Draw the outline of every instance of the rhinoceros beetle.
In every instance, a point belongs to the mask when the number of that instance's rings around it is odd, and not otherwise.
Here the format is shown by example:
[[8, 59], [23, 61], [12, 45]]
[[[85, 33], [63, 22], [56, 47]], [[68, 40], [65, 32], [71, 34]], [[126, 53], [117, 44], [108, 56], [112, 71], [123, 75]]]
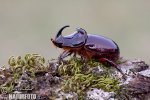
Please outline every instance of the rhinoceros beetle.
[[72, 54], [72, 53], [80, 55], [83, 58], [88, 60], [91, 59], [95, 59], [99, 60], [100, 63], [104, 64], [108, 64], [116, 68], [122, 74], [123, 74], [121, 70], [118, 68], [117, 67], [116, 62], [119, 58], [120, 54], [120, 51], [118, 46], [114, 41], [110, 39], [99, 35], [87, 34], [87, 33], [84, 29], [80, 28], [76, 28], [76, 31], [70, 35], [66, 36], [62, 36], [62, 31], [67, 27], [69, 27], [69, 25], [65, 25], [67, 26], [62, 27], [58, 32], [55, 38], [55, 39], [56, 40], [52, 39], [51, 40], [55, 46], [60, 48], [64, 49], [64, 51], [60, 56], [59, 58], [60, 60], [63, 59], [68, 56]]

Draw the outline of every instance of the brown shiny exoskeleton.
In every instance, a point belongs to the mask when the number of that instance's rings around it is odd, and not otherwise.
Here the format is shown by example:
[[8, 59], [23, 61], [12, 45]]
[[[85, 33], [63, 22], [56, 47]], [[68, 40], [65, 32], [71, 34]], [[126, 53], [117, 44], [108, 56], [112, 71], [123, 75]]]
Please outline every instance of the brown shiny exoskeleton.
[[58, 31], [54, 41], [54, 39], [51, 39], [54, 45], [60, 48], [64, 49], [64, 52], [60, 55], [59, 60], [61, 60], [68, 56], [72, 54], [72, 53], [80, 55], [83, 58], [87, 60], [91, 59], [95, 59], [99, 60], [100, 63], [104, 64], [108, 64], [114, 67], [120, 72], [123, 74], [121, 70], [118, 67], [117, 69], [116, 61], [119, 59], [120, 53], [118, 45], [112, 40], [108, 38], [99, 35], [87, 34], [87, 33], [84, 29], [80, 28], [77, 28], [75, 32], [70, 35], [66, 36], [62, 36], [62, 32], [66, 27], [70, 27], [68, 25], [63, 27]]

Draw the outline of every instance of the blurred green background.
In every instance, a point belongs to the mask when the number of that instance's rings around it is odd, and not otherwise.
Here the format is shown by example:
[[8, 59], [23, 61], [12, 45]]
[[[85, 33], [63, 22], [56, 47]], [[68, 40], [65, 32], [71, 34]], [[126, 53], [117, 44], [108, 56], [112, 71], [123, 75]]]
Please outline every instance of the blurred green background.
[[57, 58], [61, 51], [60, 49], [54, 47], [49, 39], [55, 36], [56, 33], [62, 26], [70, 24], [68, 25], [72, 26], [64, 31], [64, 35], [68, 34], [74, 31], [76, 27], [80, 27], [84, 28], [87, 32], [106, 36], [116, 41], [120, 48], [121, 54], [124, 58], [132, 59], [139, 58], [144, 60], [150, 64], [149, 60], [150, 58], [150, 45], [149, 47], [150, 39], [150, 0], [1, 0], [0, 3], [0, 65], [6, 64], [9, 57], [13, 55], [17, 56], [18, 55], [23, 55], [27, 53], [38, 53], [47, 58], [47, 60], [53, 58]]

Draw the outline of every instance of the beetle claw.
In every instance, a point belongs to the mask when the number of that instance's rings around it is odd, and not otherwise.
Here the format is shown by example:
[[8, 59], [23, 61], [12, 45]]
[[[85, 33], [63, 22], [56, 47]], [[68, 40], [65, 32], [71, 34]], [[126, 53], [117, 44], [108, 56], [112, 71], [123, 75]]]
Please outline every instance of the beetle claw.
[[63, 59], [59, 58], [58, 59], [58, 63], [60, 64], [64, 62]]

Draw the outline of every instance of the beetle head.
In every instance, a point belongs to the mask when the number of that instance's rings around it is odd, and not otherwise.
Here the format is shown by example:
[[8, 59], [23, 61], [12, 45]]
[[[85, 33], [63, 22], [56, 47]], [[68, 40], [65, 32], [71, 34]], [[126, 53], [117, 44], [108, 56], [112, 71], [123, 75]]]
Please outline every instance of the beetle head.
[[85, 30], [81, 28], [76, 28], [76, 32], [75, 32], [70, 35], [66, 36], [62, 36], [62, 32], [64, 28], [69, 27], [69, 25], [65, 25], [67, 26], [62, 27], [58, 32], [55, 38], [55, 40], [51, 39], [51, 41], [52, 41], [54, 45], [60, 48], [67, 47], [79, 47], [83, 46], [86, 42], [87, 38], [87, 34]]

